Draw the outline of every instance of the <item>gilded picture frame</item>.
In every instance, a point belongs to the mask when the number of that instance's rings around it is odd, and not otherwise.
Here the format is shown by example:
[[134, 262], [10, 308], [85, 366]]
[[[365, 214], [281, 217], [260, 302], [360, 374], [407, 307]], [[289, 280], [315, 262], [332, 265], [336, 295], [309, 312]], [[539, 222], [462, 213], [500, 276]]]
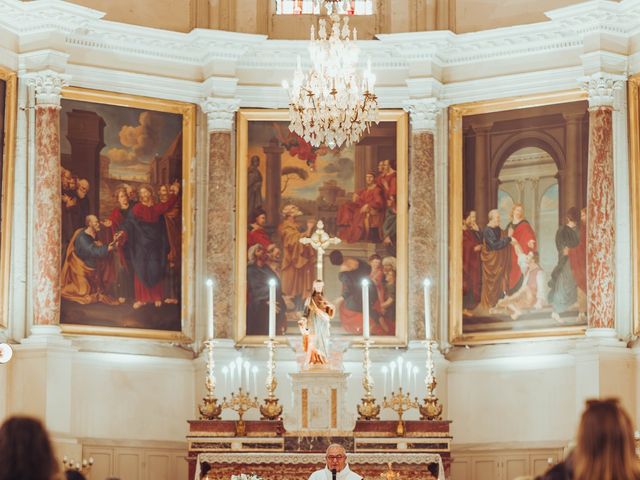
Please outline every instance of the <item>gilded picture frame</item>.
[[[555, 336], [581, 336], [586, 329], [586, 247], [584, 242], [586, 223], [574, 218], [585, 217], [588, 144], [588, 109], [585, 92], [576, 90], [455, 105], [449, 107], [449, 299], [449, 339], [452, 344], [463, 345], [505, 342]], [[489, 245], [486, 227], [494, 225], [501, 248], [512, 256], [494, 264], [494, 256], [501, 255]], [[578, 257], [574, 281], [557, 279], [571, 276], [569, 258]], [[562, 243], [564, 233], [571, 234], [571, 249]], [[569, 306], [561, 303], [563, 293], [574, 302]], [[515, 234], [513, 228], [526, 227], [528, 234]], [[526, 217], [527, 208], [535, 212], [534, 219]], [[477, 245], [469, 247], [469, 239]]]
[[[184, 342], [194, 337], [194, 213], [193, 162], [196, 138], [195, 124], [196, 106], [188, 103], [73, 87], [67, 87], [62, 90], [61, 111], [61, 143], [61, 159], [63, 179], [63, 253], [61, 327], [64, 334], [106, 335]], [[71, 260], [69, 245], [75, 243], [74, 238], [65, 240], [65, 222], [71, 222], [65, 215], [65, 190], [65, 173], [69, 173], [77, 189], [84, 180], [93, 196], [91, 214], [95, 214], [101, 226], [95, 238], [99, 239], [111, 229], [111, 236], [101, 241], [110, 248], [108, 257], [95, 261], [108, 263], [119, 254], [129, 279], [121, 283], [119, 273], [100, 274], [100, 290], [88, 301], [76, 287], [65, 289], [65, 282], [74, 275], [65, 275], [66, 262]], [[152, 216], [147, 218], [132, 213], [137, 205], [167, 205], [171, 202], [171, 210], [153, 213], [137, 211]], [[138, 253], [144, 247], [150, 251], [161, 244], [159, 259], [143, 260], [142, 254], [133, 253], [135, 240]], [[122, 226], [110, 220], [119, 206], [120, 196], [128, 202], [120, 219]], [[89, 173], [72, 171], [88, 158], [96, 159]], [[143, 267], [151, 263], [159, 265], [155, 272]], [[151, 233], [140, 229], [158, 227]], [[119, 241], [113, 234], [117, 230], [121, 231]], [[71, 231], [80, 233], [77, 222]], [[120, 293], [113, 293], [116, 282]], [[108, 264], [103, 271], [114, 270]], [[98, 264], [96, 273], [103, 268]]]
[[7, 319], [10, 277], [11, 230], [13, 210], [12, 206], [13, 200], [13, 186], [15, 155], [15, 147], [17, 104], [17, 76], [13, 71], [0, 67], [0, 80], [2, 88], [0, 90], [0, 170], [2, 176], [0, 180], [0, 264], [0, 327], [9, 327]]
[[[265, 249], [270, 242], [275, 250], [287, 251], [283, 226], [288, 215], [307, 221], [307, 232], [315, 231], [317, 219], [323, 220], [325, 231], [332, 237], [341, 232], [341, 244], [330, 246], [323, 258], [324, 292], [330, 303], [337, 298], [336, 315], [331, 322], [331, 343], [337, 345], [361, 339], [362, 314], [353, 323], [346, 301], [340, 306], [344, 297], [346, 276], [339, 278], [339, 255], [344, 264], [353, 257], [361, 265], [370, 261], [376, 273], [381, 263], [384, 267], [384, 285], [389, 291], [388, 295], [381, 293], [379, 298], [395, 302], [393, 313], [380, 314], [377, 327], [372, 317], [372, 337], [377, 345], [407, 345], [407, 297], [408, 127], [407, 114], [399, 110], [380, 111], [380, 125], [372, 125], [370, 134], [365, 133], [358, 144], [340, 149], [313, 148], [288, 130], [288, 112], [284, 110], [241, 109], [237, 115], [237, 160], [236, 319], [235, 332], [238, 343], [245, 345], [261, 345], [267, 338], [267, 319], [260, 320], [259, 333], [252, 332], [253, 326], [249, 325], [248, 301], [251, 297], [248, 269], [249, 242], [253, 242], [252, 223], [248, 217], [255, 214], [256, 197], [263, 199], [269, 240], [265, 240]], [[389, 223], [395, 214], [394, 238], [391, 242], [382, 224], [376, 232], [375, 219], [362, 229], [350, 229], [343, 224], [348, 204], [353, 206], [353, 193], [376, 188], [371, 184], [379, 182], [377, 168], [384, 169], [386, 178], [395, 177], [392, 182], [380, 183], [386, 187], [393, 183], [397, 194], [386, 193], [387, 205], [394, 205], [386, 213]], [[277, 335], [283, 343], [289, 340], [294, 343], [301, 337], [296, 321], [302, 315], [304, 295], [289, 295], [283, 279], [283, 302], [286, 306], [285, 320], [277, 326]], [[280, 186], [276, 201], [267, 193], [269, 177], [273, 179], [273, 171]], [[287, 262], [286, 251], [273, 267], [279, 280], [284, 277], [279, 268]], [[264, 179], [266, 184], [258, 186], [258, 192], [249, 189], [255, 176]], [[289, 231], [304, 237], [305, 227], [299, 223]], [[249, 181], [249, 170], [254, 167], [262, 173], [253, 175]], [[344, 171], [337, 168], [337, 164], [344, 165]], [[297, 245], [297, 236], [290, 246]], [[316, 255], [309, 250], [306, 255]]]
[[633, 332], [637, 335], [640, 331], [640, 282], [638, 278], [640, 271], [640, 187], [639, 183], [640, 175], [640, 73], [629, 77], [627, 85], [628, 91], [629, 162], [629, 180], [631, 207], [631, 250], [632, 272], [633, 326]]

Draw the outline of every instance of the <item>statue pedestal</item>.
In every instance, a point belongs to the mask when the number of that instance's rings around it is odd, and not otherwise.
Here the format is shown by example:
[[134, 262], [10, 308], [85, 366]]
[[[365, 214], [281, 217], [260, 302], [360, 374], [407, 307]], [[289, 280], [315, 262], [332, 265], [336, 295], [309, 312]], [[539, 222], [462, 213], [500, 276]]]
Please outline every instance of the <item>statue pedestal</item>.
[[350, 374], [340, 371], [319, 368], [315, 370], [308, 370], [289, 374], [292, 383], [293, 395], [293, 400], [292, 404], [297, 411], [289, 417], [295, 420], [292, 425], [287, 424], [287, 430], [302, 434], [325, 435], [338, 435], [342, 432], [351, 432], [355, 422], [355, 418], [348, 418], [347, 411], [345, 407], [347, 384]]

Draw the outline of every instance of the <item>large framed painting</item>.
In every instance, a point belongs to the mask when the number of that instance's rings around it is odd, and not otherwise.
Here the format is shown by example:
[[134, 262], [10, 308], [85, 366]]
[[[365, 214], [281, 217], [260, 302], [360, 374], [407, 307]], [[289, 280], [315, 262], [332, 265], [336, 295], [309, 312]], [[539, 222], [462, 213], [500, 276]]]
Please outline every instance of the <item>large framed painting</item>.
[[[330, 323], [332, 345], [345, 344], [363, 334], [363, 307], [369, 306], [370, 332], [377, 345], [405, 344], [407, 332], [407, 117], [403, 111], [382, 111], [379, 124], [371, 127], [356, 144], [332, 149], [322, 146], [317, 149], [289, 130], [288, 111], [242, 110], [238, 113], [237, 300], [237, 338], [243, 344], [260, 344], [268, 333], [268, 280], [276, 277], [276, 335], [289, 337], [292, 342], [301, 334], [301, 320], [317, 275], [317, 253], [312, 246], [299, 241], [313, 235], [320, 220], [327, 235], [340, 238], [340, 243], [327, 246], [322, 257], [323, 298], [334, 306]], [[363, 300], [362, 279], [369, 279], [368, 300]]]
[[638, 275], [640, 275], [640, 75], [633, 75], [628, 80], [629, 147], [630, 161], [629, 165], [630, 173], [629, 177], [631, 200], [631, 236], [632, 266], [634, 334], [640, 334], [640, 281]]
[[12, 214], [12, 206], [13, 172], [15, 148], [17, 97], [17, 82], [15, 73], [0, 67], [0, 283], [0, 326], [7, 327], [7, 308], [9, 292], [10, 249]]
[[449, 188], [450, 220], [450, 341], [454, 344], [473, 344], [558, 335], [580, 335], [586, 328], [586, 210], [588, 163], [588, 106], [585, 93], [577, 91], [452, 106], [449, 110], [450, 152]]
[[193, 324], [189, 320], [192, 291], [192, 194], [190, 171], [195, 145], [195, 106], [183, 103], [74, 88], [63, 89], [61, 105], [62, 228], [61, 325], [64, 332], [130, 336], [160, 339], [181, 339], [190, 335]]

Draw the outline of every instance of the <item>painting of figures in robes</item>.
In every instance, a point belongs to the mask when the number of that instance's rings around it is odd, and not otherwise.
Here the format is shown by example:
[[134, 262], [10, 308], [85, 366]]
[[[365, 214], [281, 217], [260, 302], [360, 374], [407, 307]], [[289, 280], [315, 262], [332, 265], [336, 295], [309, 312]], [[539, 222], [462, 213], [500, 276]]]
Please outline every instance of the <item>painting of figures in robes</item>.
[[6, 327], [8, 323], [6, 317], [8, 297], [11, 223], [12, 218], [12, 192], [15, 137], [16, 103], [17, 98], [16, 89], [17, 83], [15, 73], [4, 69], [0, 68], [0, 327]]
[[450, 234], [453, 247], [450, 260], [452, 303], [450, 323], [453, 343], [468, 343], [552, 335], [580, 334], [587, 326], [586, 223], [588, 164], [588, 105], [581, 92], [484, 104], [478, 103], [451, 107], [451, 123], [459, 127], [452, 129], [451, 148]]
[[287, 112], [240, 110], [238, 117], [238, 253], [239, 299], [238, 303], [239, 341], [258, 344], [268, 333], [269, 303], [269, 279], [276, 278], [276, 335], [281, 336], [301, 335], [302, 321], [317, 276], [317, 251], [305, 241], [317, 230], [319, 220], [326, 234], [341, 240], [328, 246], [322, 258], [323, 302], [327, 302], [332, 315], [330, 322], [330, 338], [362, 336], [363, 330], [363, 300], [362, 279], [369, 279], [368, 298], [371, 334], [378, 342], [396, 344], [406, 341], [406, 245], [407, 185], [406, 117], [403, 112], [393, 111], [383, 112], [380, 124], [371, 126], [357, 144], [337, 148], [313, 147], [288, 129]]
[[183, 235], [183, 223], [189, 212], [189, 192], [182, 189], [188, 182], [188, 160], [193, 153], [192, 106], [183, 104], [71, 89], [65, 90], [61, 104], [61, 185], [62, 201], [61, 244], [62, 252], [61, 291], [61, 326], [68, 332], [102, 333], [161, 338], [176, 338], [182, 333], [185, 308], [184, 259], [189, 243]]

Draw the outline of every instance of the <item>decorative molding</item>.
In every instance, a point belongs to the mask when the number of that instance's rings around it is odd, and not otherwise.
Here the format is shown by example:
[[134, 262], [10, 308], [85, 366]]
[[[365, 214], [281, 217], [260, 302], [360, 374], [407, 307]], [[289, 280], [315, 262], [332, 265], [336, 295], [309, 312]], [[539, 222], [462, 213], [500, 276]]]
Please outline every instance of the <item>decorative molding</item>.
[[437, 126], [437, 120], [443, 106], [436, 98], [425, 98], [423, 99], [413, 99], [405, 101], [403, 106], [404, 110], [410, 113], [411, 126], [414, 133], [421, 131], [428, 131], [435, 133]]
[[60, 74], [51, 70], [43, 70], [45, 71], [35, 72], [27, 74], [23, 77], [30, 85], [35, 86], [36, 106], [49, 106], [60, 107], [61, 89], [68, 84], [70, 78], [68, 75]]
[[581, 79], [582, 84], [582, 88], [588, 91], [589, 108], [608, 107], [614, 107], [615, 91], [624, 87], [625, 76], [621, 75], [617, 75], [600, 72]]
[[207, 116], [208, 132], [230, 132], [233, 127], [234, 114], [239, 109], [240, 103], [240, 99], [230, 98], [223, 98], [207, 97], [205, 101], [200, 104], [203, 111]]

